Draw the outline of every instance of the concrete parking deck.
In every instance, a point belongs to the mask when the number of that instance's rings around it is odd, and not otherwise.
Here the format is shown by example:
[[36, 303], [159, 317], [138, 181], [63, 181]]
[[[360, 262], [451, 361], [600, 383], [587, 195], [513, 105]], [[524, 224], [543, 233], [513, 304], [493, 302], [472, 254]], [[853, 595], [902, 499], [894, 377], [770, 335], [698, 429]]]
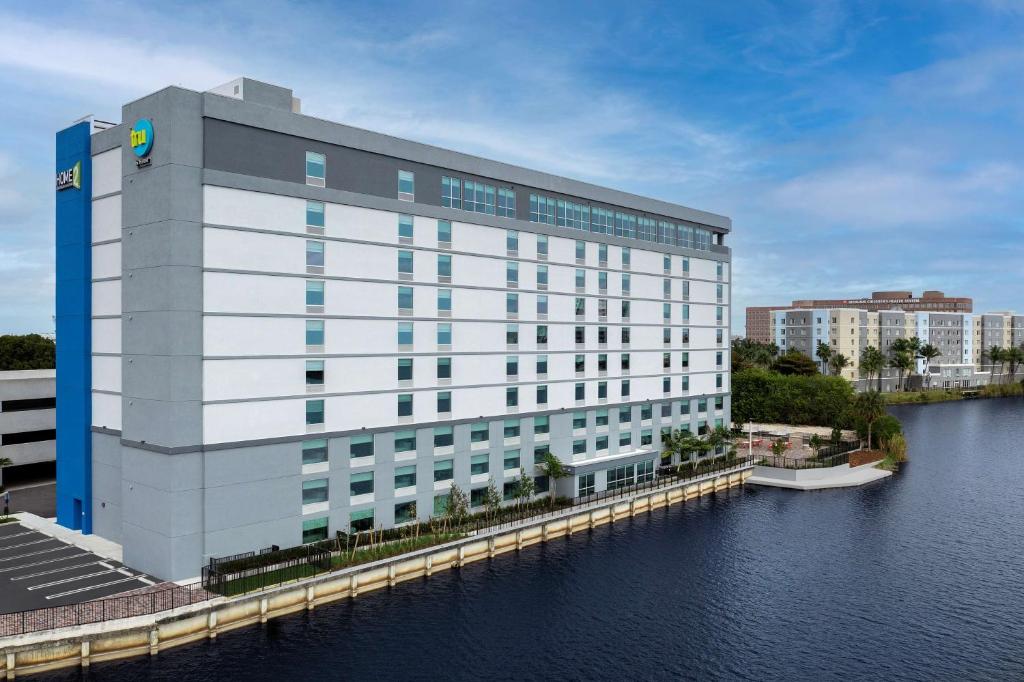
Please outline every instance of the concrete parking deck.
[[150, 576], [126, 567], [120, 562], [98, 554], [17, 522], [0, 523], [0, 614], [89, 601], [148, 586], [161, 581]]

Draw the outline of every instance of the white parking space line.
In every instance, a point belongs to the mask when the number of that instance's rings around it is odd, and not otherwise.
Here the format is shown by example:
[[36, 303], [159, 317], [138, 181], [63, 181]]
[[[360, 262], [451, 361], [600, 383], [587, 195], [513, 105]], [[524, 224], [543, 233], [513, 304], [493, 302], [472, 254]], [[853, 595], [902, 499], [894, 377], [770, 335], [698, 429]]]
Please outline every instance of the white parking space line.
[[[80, 552], [80, 553], [62, 557], [48, 559], [43, 561], [39, 561], [32, 563], [2, 568], [0, 568], [0, 573], [19, 570], [42, 565], [56, 563], [60, 561], [65, 561], [69, 559], [87, 556], [92, 556], [87, 552]], [[78, 549], [73, 547], [70, 549]]]
[[103, 566], [101, 562], [87, 562], [64, 567], [17, 576], [13, 576], [9, 579], [12, 581], [18, 581], [61, 572], [69, 570], [91, 566], [99, 565]]
[[0, 541], [10, 539], [8, 538], [13, 538], [36, 534], [36, 531], [25, 531], [27, 532], [16, 533], [5, 535], [0, 535]]
[[72, 546], [62, 544], [61, 546], [56, 548], [23, 554], [17, 555], [16, 556], [0, 558], [0, 562], [4, 562], [11, 561], [15, 559], [30, 557], [69, 549], [76, 549]]
[[21, 547], [43, 543], [53, 539], [44, 537], [43, 539], [37, 540], [9, 546], [0, 547], [0, 552], [5, 552], [5, 551]]
[[139, 580], [135, 577], [130, 577], [90, 586], [51, 595], [44, 597], [48, 600], [101, 588], [117, 584]]
[[155, 585], [156, 583], [152, 581], [140, 576], [138, 580], [143, 583], [150, 586]]
[[86, 579], [103, 575], [108, 575], [115, 572], [113, 571], [100, 571], [92, 573], [61, 579], [28, 587], [27, 590], [32, 591], [52, 586]]

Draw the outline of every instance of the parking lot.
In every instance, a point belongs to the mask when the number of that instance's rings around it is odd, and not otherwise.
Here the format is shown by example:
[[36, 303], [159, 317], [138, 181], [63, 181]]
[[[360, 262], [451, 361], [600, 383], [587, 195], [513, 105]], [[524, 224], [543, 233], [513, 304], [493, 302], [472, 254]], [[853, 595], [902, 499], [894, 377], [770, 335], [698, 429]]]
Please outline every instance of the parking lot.
[[161, 581], [124, 565], [26, 527], [16, 522], [0, 524], [0, 614], [88, 601], [152, 585]]

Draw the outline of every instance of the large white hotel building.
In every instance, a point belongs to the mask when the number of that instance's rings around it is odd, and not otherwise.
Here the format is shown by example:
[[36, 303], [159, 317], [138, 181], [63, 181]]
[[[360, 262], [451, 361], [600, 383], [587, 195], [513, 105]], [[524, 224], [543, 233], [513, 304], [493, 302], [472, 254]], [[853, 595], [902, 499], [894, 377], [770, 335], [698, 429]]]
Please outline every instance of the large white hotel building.
[[[121, 124], [80, 123], [57, 134], [58, 353], [58, 516], [60, 523], [121, 542], [125, 563], [167, 579], [195, 576], [208, 558], [270, 546], [290, 546], [352, 529], [386, 527], [442, 512], [452, 481], [467, 491], [476, 507], [490, 479], [508, 495], [521, 470], [536, 476], [535, 459], [548, 450], [569, 466], [572, 476], [558, 481], [558, 495], [579, 496], [655, 477], [661, 432], [685, 427], [695, 433], [729, 423], [730, 219], [718, 215], [304, 116], [290, 90], [241, 78], [206, 93], [170, 87], [123, 106]], [[538, 478], [538, 495], [550, 483]]]

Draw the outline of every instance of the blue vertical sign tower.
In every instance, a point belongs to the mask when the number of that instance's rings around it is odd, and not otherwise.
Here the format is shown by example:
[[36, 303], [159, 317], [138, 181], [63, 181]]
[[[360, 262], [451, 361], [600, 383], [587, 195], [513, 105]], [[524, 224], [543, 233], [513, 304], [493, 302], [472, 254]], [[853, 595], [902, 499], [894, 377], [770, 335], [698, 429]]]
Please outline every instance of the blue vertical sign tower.
[[92, 533], [91, 418], [91, 211], [92, 183], [90, 121], [84, 121], [56, 133], [56, 343], [57, 520], [60, 525], [87, 533]]

